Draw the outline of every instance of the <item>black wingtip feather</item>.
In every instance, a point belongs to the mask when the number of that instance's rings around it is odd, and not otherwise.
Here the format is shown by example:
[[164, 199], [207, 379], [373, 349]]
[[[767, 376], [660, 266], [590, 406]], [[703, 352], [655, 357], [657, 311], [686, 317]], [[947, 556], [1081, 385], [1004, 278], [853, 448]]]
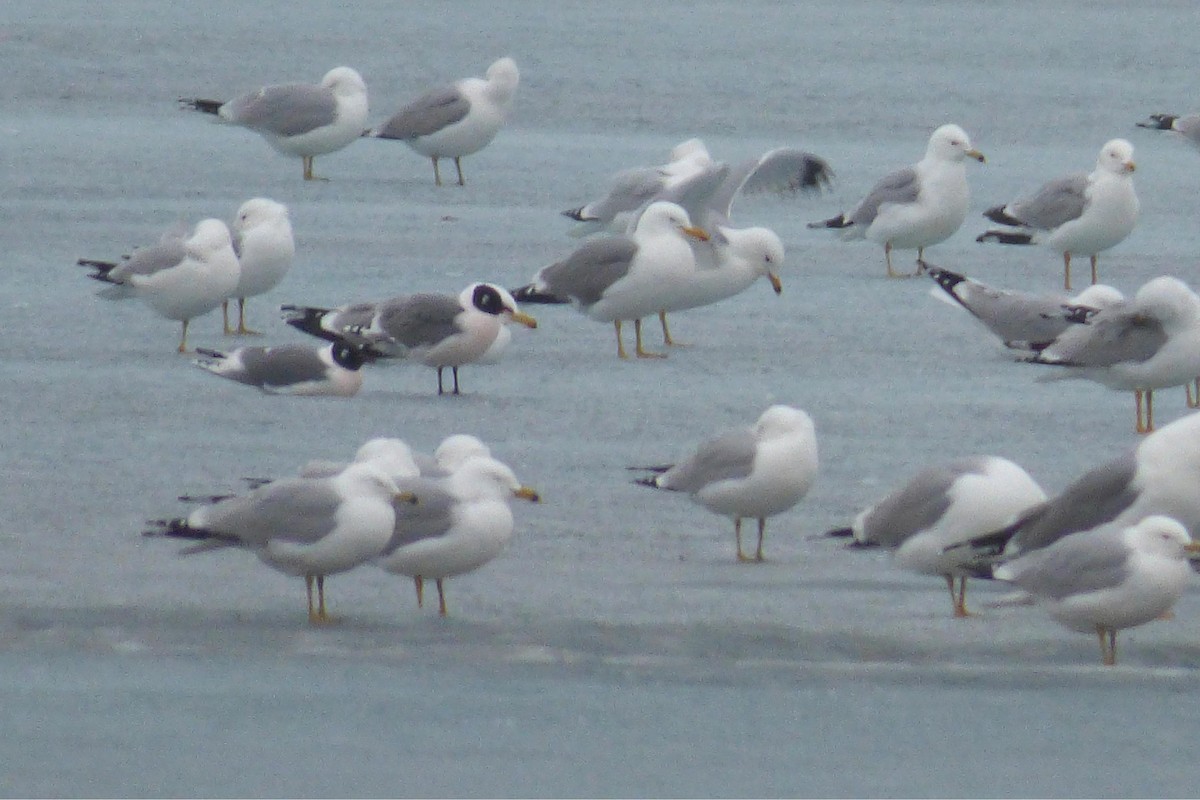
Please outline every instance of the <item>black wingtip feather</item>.
[[193, 110], [214, 115], [218, 114], [220, 109], [224, 102], [216, 100], [199, 98], [179, 98], [179, 103], [182, 108]]
[[529, 284], [509, 291], [519, 303], [542, 304], [565, 304], [570, 302], [568, 299], [540, 290], [533, 284]]
[[839, 229], [848, 227], [853, 224], [846, 218], [843, 213], [825, 220], [808, 223], [807, 227], [811, 229], [824, 228], [830, 228]]

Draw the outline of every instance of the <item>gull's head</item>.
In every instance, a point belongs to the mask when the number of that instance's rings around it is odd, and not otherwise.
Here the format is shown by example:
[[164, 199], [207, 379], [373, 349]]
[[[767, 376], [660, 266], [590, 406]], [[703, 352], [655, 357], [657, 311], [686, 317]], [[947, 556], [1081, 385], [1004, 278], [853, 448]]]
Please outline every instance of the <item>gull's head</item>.
[[773, 405], [763, 412], [755, 424], [754, 429], [756, 437], [761, 441], [784, 436], [803, 435], [815, 442], [815, 427], [811, 418], [807, 413], [799, 409], [785, 405]]
[[415, 461], [410, 446], [402, 440], [394, 437], [377, 437], [366, 442], [357, 451], [354, 458], [354, 463], [368, 463], [376, 465], [394, 478], [401, 477], [415, 477], [421, 473]]
[[710, 237], [703, 229], [692, 225], [688, 212], [680, 205], [665, 201], [658, 201], [649, 205], [642, 214], [637, 224], [636, 233], [660, 234], [666, 232], [674, 231], [701, 241], [708, 241]]
[[1163, 515], [1151, 515], [1125, 530], [1124, 539], [1129, 546], [1142, 552], [1172, 559], [1185, 559], [1192, 553], [1200, 553], [1200, 542], [1194, 542], [1185, 527], [1176, 519]]
[[490, 497], [505, 498], [515, 497], [533, 502], [540, 502], [540, 497], [536, 491], [520, 482], [511, 468], [502, 462], [489, 456], [474, 456], [464, 461], [452, 474], [450, 479], [458, 496], [465, 498]]
[[203, 220], [196, 225], [191, 235], [185, 243], [187, 249], [193, 256], [203, 259], [209, 255], [225, 248], [232, 248], [232, 239], [230, 229], [223, 221], [213, 218]]
[[357, 71], [350, 67], [342, 66], [330, 70], [323, 78], [320, 85], [331, 90], [335, 96], [360, 96], [365, 95], [367, 90], [364, 80]]
[[453, 434], [443, 439], [434, 452], [434, 458], [437, 463], [447, 470], [452, 472], [472, 457], [491, 457], [490, 448], [478, 438], [469, 434]]
[[769, 281], [775, 294], [781, 294], [782, 284], [778, 274], [783, 265], [784, 257], [784, 246], [778, 235], [768, 228], [758, 227], [742, 230], [737, 238], [730, 240], [738, 255], [747, 260], [756, 275], [762, 275]]
[[484, 313], [501, 316], [506, 320], [511, 320], [530, 328], [537, 328], [537, 320], [521, 311], [511, 293], [499, 285], [488, 283], [473, 283], [460, 293], [460, 302], [471, 306]]
[[982, 153], [972, 147], [969, 136], [961, 127], [955, 124], [946, 124], [935, 130], [930, 138], [927, 150], [927, 156], [933, 156], [940, 159], [950, 161], [961, 161], [968, 157], [984, 163], [986, 159]]
[[258, 197], [248, 200], [239, 207], [232, 226], [233, 233], [238, 234], [260, 225], [281, 222], [287, 222], [290, 226], [289, 212], [287, 206], [271, 199]]
[[514, 60], [510, 57], [503, 57], [492, 63], [487, 70], [486, 77], [488, 84], [488, 90], [493, 97], [502, 102], [510, 99], [514, 95], [519, 83], [519, 70]]
[[1133, 297], [1134, 312], [1143, 317], [1156, 320], [1168, 328], [1194, 325], [1200, 315], [1200, 299], [1185, 282], [1172, 276], [1161, 276], [1144, 283]]
[[1131, 174], [1137, 168], [1133, 159], [1133, 145], [1125, 139], [1113, 139], [1105, 144], [1100, 152], [1097, 162], [1097, 168], [1119, 175]]
[[394, 479], [376, 463], [354, 461], [332, 479], [346, 494], [371, 496], [390, 502], [397, 497], [400, 491]]

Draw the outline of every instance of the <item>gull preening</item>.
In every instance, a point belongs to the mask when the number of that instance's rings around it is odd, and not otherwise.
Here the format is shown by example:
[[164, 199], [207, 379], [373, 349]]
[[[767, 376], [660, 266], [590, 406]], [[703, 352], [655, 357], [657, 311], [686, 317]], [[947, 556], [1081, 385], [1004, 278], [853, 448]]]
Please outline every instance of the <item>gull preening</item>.
[[643, 317], [657, 314], [667, 308], [682, 282], [686, 282], [696, 268], [695, 256], [685, 237], [707, 241], [708, 233], [692, 224], [686, 211], [675, 203], [657, 202], [647, 208], [631, 235], [612, 235], [589, 239], [563, 260], [543, 268], [536, 274], [532, 283], [515, 291], [517, 295], [535, 292], [569, 299], [579, 311], [594, 321], [613, 323], [617, 340], [617, 356], [627, 358], [621, 335], [622, 321], [633, 320], [635, 329], [636, 353], [638, 358], [660, 357], [664, 354], [646, 351], [643, 346], [641, 323]]
[[1142, 433], [1153, 431], [1153, 390], [1189, 384], [1200, 374], [1200, 299], [1182, 280], [1169, 276], [1161, 276], [1145, 283], [1131, 299], [1102, 309], [1084, 325], [1072, 326], [1026, 362], [1053, 366], [1060, 371], [1043, 379], [1083, 378], [1114, 389], [1133, 391], [1135, 396], [1135, 431]]
[[1055, 620], [1071, 630], [1098, 635], [1103, 665], [1116, 664], [1116, 631], [1163, 618], [1181, 596], [1194, 575], [1187, 558], [1200, 549], [1177, 519], [1155, 514], [1130, 525], [1113, 524], [1093, 530], [1071, 534], [1050, 545], [993, 568], [993, 578], [1014, 584], [1030, 594]]
[[1093, 284], [1075, 296], [1058, 293], [1035, 293], [995, 287], [944, 268], [925, 264], [924, 269], [939, 287], [930, 291], [933, 296], [955, 304], [969, 313], [1010, 349], [1036, 352], [1042, 350], [1071, 326], [1088, 322], [1101, 309], [1125, 301], [1123, 294], [1113, 287], [1103, 284]]
[[136, 296], [162, 317], [181, 322], [182, 328], [178, 352], [186, 353], [188, 327], [191, 320], [215, 309], [236, 290], [240, 269], [228, 226], [219, 219], [206, 219], [198, 223], [186, 239], [172, 234], [144, 252], [136, 251], [129, 259], [118, 263], [81, 259], [79, 263], [95, 270], [89, 277], [112, 285], [100, 295], [108, 299], [120, 299]]
[[[674, 464], [658, 467], [635, 468], [659, 473], [635, 482], [651, 488], [685, 493], [711, 512], [734, 519], [737, 560], [762, 562], [766, 519], [792, 509], [808, 492], [818, 471], [818, 451], [815, 427], [809, 415], [800, 409], [784, 405], [775, 405], [768, 408], [752, 426], [734, 429], [702, 442], [695, 450]], [[756, 519], [758, 523], [757, 547], [751, 557], [742, 550], [741, 524], [744, 518]]]
[[361, 366], [375, 359], [369, 345], [357, 345], [342, 341], [315, 348], [298, 345], [285, 345], [265, 347], [240, 347], [228, 353], [201, 348], [196, 351], [201, 357], [192, 363], [217, 376], [261, 389], [264, 393], [309, 396], [353, 396], [360, 390], [363, 380]]
[[957, 231], [965, 219], [969, 204], [969, 192], [964, 161], [969, 158], [985, 163], [985, 155], [973, 148], [966, 132], [954, 123], [937, 128], [930, 137], [924, 159], [911, 166], [892, 172], [879, 181], [852, 210], [822, 221], [809, 223], [808, 227], [839, 229], [843, 239], [866, 239], [883, 245], [888, 277], [902, 277], [892, 266], [891, 253], [893, 249], [917, 249], [918, 264], [924, 259], [924, 249], [944, 241]]
[[230, 328], [228, 314], [228, 298], [222, 305], [225, 334], [246, 335], [258, 333], [247, 327], [245, 309], [247, 299], [264, 293], [275, 287], [290, 270], [295, 254], [295, 243], [288, 208], [283, 204], [267, 198], [253, 198], [240, 206], [231, 227], [234, 248], [239, 260], [240, 271], [238, 284], [232, 296], [238, 300], [238, 324], [235, 330]]
[[1140, 204], [1133, 186], [1132, 175], [1135, 169], [1132, 144], [1123, 139], [1113, 139], [1102, 147], [1093, 172], [1072, 174], [1048, 182], [1031, 196], [987, 210], [984, 214], [988, 219], [1008, 227], [1004, 229], [990, 229], [976, 238], [978, 242], [997, 241], [1003, 244], [1042, 244], [1062, 254], [1064, 267], [1064, 289], [1071, 290], [1070, 267], [1072, 255], [1087, 255], [1090, 259], [1092, 284], [1098, 283], [1097, 255], [1121, 243], [1133, 230], [1139, 217]]
[[[153, 527], [145, 534], [193, 541], [197, 542], [180, 553], [186, 555], [232, 547], [248, 550], [269, 566], [288, 575], [305, 577], [310, 624], [328, 622], [324, 593], [325, 577], [353, 569], [379, 555], [392, 539], [396, 516], [393, 503], [416, 503], [415, 497], [401, 492], [391, 477], [372, 463], [355, 463], [333, 476], [317, 478], [294, 477], [271, 481], [242, 495], [218, 497], [184, 517], [152, 521]], [[314, 603], [314, 582], [317, 595]]]
[[519, 81], [519, 71], [513, 58], [504, 57], [490, 65], [484, 79], [474, 77], [462, 79], [447, 86], [432, 90], [403, 107], [386, 122], [364, 134], [369, 137], [402, 141], [418, 153], [430, 158], [433, 166], [436, 185], [442, 186], [438, 162], [440, 158], [452, 158], [456, 167], [459, 186], [465, 185], [460, 159], [482, 149], [492, 141], [507, 119]]
[[306, 307], [287, 305], [282, 307], [288, 324], [312, 335], [331, 340], [341, 339], [370, 345], [381, 357], [416, 360], [437, 370], [439, 395], [444, 394], [443, 371], [448, 366], [453, 372], [453, 394], [460, 394], [458, 371], [461, 366], [479, 361], [492, 347], [507, 321], [513, 321], [531, 328], [537, 328], [537, 321], [520, 310], [509, 291], [490, 283], [472, 283], [458, 295], [427, 293], [397, 296], [377, 303], [359, 303], [337, 308]]
[[851, 536], [858, 547], [882, 547], [893, 550], [895, 563], [902, 568], [918, 573], [945, 577], [955, 617], [969, 617], [965, 600], [966, 584], [975, 555], [962, 549], [947, 549], [1001, 527], [1046, 498], [1045, 493], [1026, 471], [1010, 460], [995, 456], [969, 456], [921, 470], [907, 482], [870, 507], [858, 514], [850, 528], [831, 531], [831, 536]]
[[374, 563], [386, 571], [413, 579], [419, 607], [423, 605], [424, 580], [434, 580], [437, 589], [440, 616], [447, 615], [444, 583], [446, 579], [478, 569], [498, 556], [512, 539], [515, 522], [508, 502], [514, 498], [537, 502], [541, 499], [535, 490], [522, 484], [508, 466], [490, 456], [477, 455], [466, 458], [443, 478], [424, 477], [398, 481], [400, 488], [418, 499], [414, 505], [397, 504], [395, 526], [392, 538]]
[[227, 102], [200, 98], [181, 98], [179, 102], [185, 107], [214, 115], [220, 120], [258, 133], [277, 152], [302, 158], [304, 180], [314, 180], [313, 167], [315, 157], [342, 149], [360, 137], [367, 120], [368, 104], [366, 85], [359, 73], [350, 67], [342, 66], [329, 70], [319, 84], [286, 84], [265, 86]]

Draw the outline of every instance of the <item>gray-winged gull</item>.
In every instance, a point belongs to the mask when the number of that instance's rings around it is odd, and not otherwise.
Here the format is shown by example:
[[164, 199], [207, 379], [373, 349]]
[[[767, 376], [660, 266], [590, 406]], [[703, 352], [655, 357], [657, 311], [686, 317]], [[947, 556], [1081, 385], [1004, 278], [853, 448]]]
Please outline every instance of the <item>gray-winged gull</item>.
[[831, 531], [832, 536], [852, 536], [857, 546], [893, 549], [896, 565], [917, 573], [944, 577], [950, 593], [954, 615], [959, 618], [969, 616], [965, 603], [966, 583], [974, 557], [970, 551], [948, 548], [1003, 526], [1028, 509], [1046, 499], [1045, 493], [1024, 469], [1009, 460], [995, 456], [968, 456], [921, 470], [907, 482], [858, 515], [850, 528]]
[[1070, 265], [1072, 255], [1087, 255], [1090, 259], [1092, 284], [1098, 283], [1097, 254], [1118, 245], [1133, 231], [1139, 217], [1140, 205], [1131, 179], [1135, 168], [1132, 145], [1123, 139], [1113, 139], [1102, 147], [1093, 172], [1072, 174], [1050, 181], [1029, 197], [989, 209], [983, 213], [990, 220], [1010, 227], [989, 230], [977, 237], [978, 242], [997, 241], [1003, 244], [1042, 244], [1062, 254], [1064, 266], [1064, 289], [1071, 290]]
[[361, 136], [368, 116], [367, 90], [361, 75], [350, 67], [341, 66], [330, 70], [318, 84], [283, 84], [266, 86], [228, 101], [182, 97], [179, 102], [185, 107], [217, 116], [222, 121], [259, 133], [271, 147], [282, 154], [302, 157], [304, 180], [314, 180], [313, 165], [315, 156], [330, 153], [346, 147]]
[[882, 178], [852, 210], [822, 221], [809, 223], [808, 227], [840, 229], [843, 239], [866, 239], [883, 245], [888, 277], [901, 277], [892, 267], [891, 255], [892, 249], [917, 249], [918, 262], [922, 261], [925, 248], [940, 243], [955, 233], [965, 219], [969, 203], [969, 191], [964, 162], [968, 157], [984, 163], [984, 155], [973, 148], [966, 132], [954, 123], [937, 128], [930, 137], [924, 159], [911, 166], [895, 171]]
[[440, 158], [453, 158], [458, 174], [458, 185], [465, 185], [460, 159], [479, 151], [491, 142], [507, 119], [519, 81], [519, 71], [513, 58], [505, 57], [491, 63], [484, 78], [466, 78], [426, 93], [402, 108], [387, 121], [365, 133], [369, 137], [405, 141], [413, 150], [432, 159], [436, 185], [442, 185], [438, 162]]
[[[416, 501], [412, 495], [402, 494], [390, 476], [371, 463], [356, 463], [330, 478], [286, 478], [267, 483], [243, 495], [216, 498], [185, 517], [155, 521], [146, 535], [192, 540], [199, 542], [181, 552], [185, 555], [230, 547], [249, 550], [270, 566], [286, 574], [305, 577], [310, 623], [321, 623], [328, 620], [324, 597], [324, 577], [343, 572], [369, 561], [383, 551], [391, 539], [395, 522], [394, 503]], [[317, 587], [317, 603], [313, 602], [313, 583]]]
[[[763, 561], [763, 542], [767, 518], [788, 511], [806, 495], [816, 477], [818, 468], [818, 448], [814, 424], [808, 414], [799, 409], [784, 405], [774, 405], [765, 410], [754, 425], [729, 431], [702, 442], [695, 450], [673, 465], [643, 468], [660, 474], [636, 480], [638, 484], [653, 488], [686, 493], [712, 513], [733, 518], [738, 561]], [[741, 522], [744, 517], [758, 520], [757, 548], [753, 557], [743, 553], [741, 538]]]

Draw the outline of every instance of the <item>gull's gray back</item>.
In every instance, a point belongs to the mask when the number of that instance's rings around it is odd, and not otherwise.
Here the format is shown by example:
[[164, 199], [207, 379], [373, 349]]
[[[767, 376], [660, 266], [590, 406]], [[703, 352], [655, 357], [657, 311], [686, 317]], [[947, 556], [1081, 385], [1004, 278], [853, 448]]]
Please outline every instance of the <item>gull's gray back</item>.
[[1050, 361], [1080, 367], [1107, 367], [1124, 362], [1139, 363], [1150, 360], [1168, 340], [1161, 321], [1138, 312], [1127, 304], [1119, 308], [1111, 307], [1098, 314], [1086, 325], [1071, 326], [1046, 349]]
[[392, 537], [381, 556], [385, 557], [401, 547], [425, 539], [442, 536], [450, 529], [454, 521], [453, 511], [457, 501], [455, 497], [443, 488], [440, 482], [425, 478], [410, 478], [396, 482], [401, 492], [412, 492], [417, 498], [417, 503], [401, 502], [394, 503], [396, 519]]
[[455, 86], [451, 85], [427, 93], [403, 108], [394, 115], [375, 133], [380, 138], [407, 140], [429, 135], [462, 120], [470, 110], [470, 104]]
[[539, 279], [551, 293], [564, 297], [570, 297], [585, 307], [598, 302], [607, 288], [627, 274], [631, 263], [637, 251], [637, 245], [631, 238], [624, 236], [606, 236], [587, 241], [573, 252], [568, 258], [544, 268], [539, 274]]
[[307, 544], [319, 541], [336, 526], [335, 514], [342, 499], [327, 479], [284, 479], [272, 482], [246, 495], [233, 498], [199, 510], [199, 526], [233, 537], [252, 548], [262, 547], [271, 539]]
[[757, 449], [757, 441], [751, 429], [746, 428], [727, 432], [700, 445], [693, 455], [673, 466], [660, 477], [659, 484], [662, 488], [693, 494], [714, 483], [726, 480], [744, 479], [751, 474]]
[[1072, 595], [1118, 586], [1130, 573], [1129, 562], [1130, 551], [1122, 541], [1123, 527], [1111, 527], [1103, 530], [1087, 532], [1063, 538], [1050, 547], [1026, 555], [1008, 564], [1012, 582], [1035, 595], [1060, 601]]
[[1037, 506], [1023, 516], [1021, 523], [1006, 549], [1010, 552], [1027, 552], [1045, 547], [1070, 533], [1092, 529], [1113, 520], [1133, 504], [1138, 498], [1138, 489], [1133, 483], [1137, 466], [1135, 453], [1131, 452], [1108, 463], [1087, 472], [1051, 500]]
[[986, 461], [982, 458], [971, 457], [956, 460], [944, 465], [931, 467], [921, 471], [908, 483], [882, 500], [872, 508], [863, 521], [862, 542], [892, 548], [902, 544], [914, 535], [930, 528], [944, 515], [951, 505], [949, 490], [959, 478], [971, 473], [983, 474]]
[[242, 381], [261, 387], [286, 386], [307, 381], [315, 381], [323, 378], [327, 367], [320, 359], [317, 351], [303, 345], [284, 345], [268, 348], [248, 348], [244, 350], [241, 357], [245, 368], [245, 377]]
[[849, 221], [855, 225], [866, 227], [873, 223], [880, 209], [884, 204], [893, 203], [905, 204], [914, 202], [918, 199], [920, 187], [916, 170], [912, 167], [907, 167], [889, 174], [879, 181], [853, 211], [848, 216]]
[[223, 107], [222, 116], [232, 122], [254, 130], [280, 136], [292, 136], [302, 134], [334, 122], [336, 117], [336, 101], [328, 88], [304, 84], [289, 84], [267, 87], [229, 102]]
[[1086, 174], [1079, 173], [1057, 179], [1046, 184], [1031, 197], [1019, 200], [1009, 205], [1008, 210], [1011, 215], [1029, 227], [1041, 230], [1050, 230], [1081, 216], [1087, 203], [1085, 193], [1088, 183], [1088, 178]]
[[394, 298], [379, 306], [376, 325], [391, 338], [408, 348], [435, 344], [450, 336], [460, 332], [454, 320], [464, 310], [456, 297], [435, 293], [420, 293], [400, 298]]

